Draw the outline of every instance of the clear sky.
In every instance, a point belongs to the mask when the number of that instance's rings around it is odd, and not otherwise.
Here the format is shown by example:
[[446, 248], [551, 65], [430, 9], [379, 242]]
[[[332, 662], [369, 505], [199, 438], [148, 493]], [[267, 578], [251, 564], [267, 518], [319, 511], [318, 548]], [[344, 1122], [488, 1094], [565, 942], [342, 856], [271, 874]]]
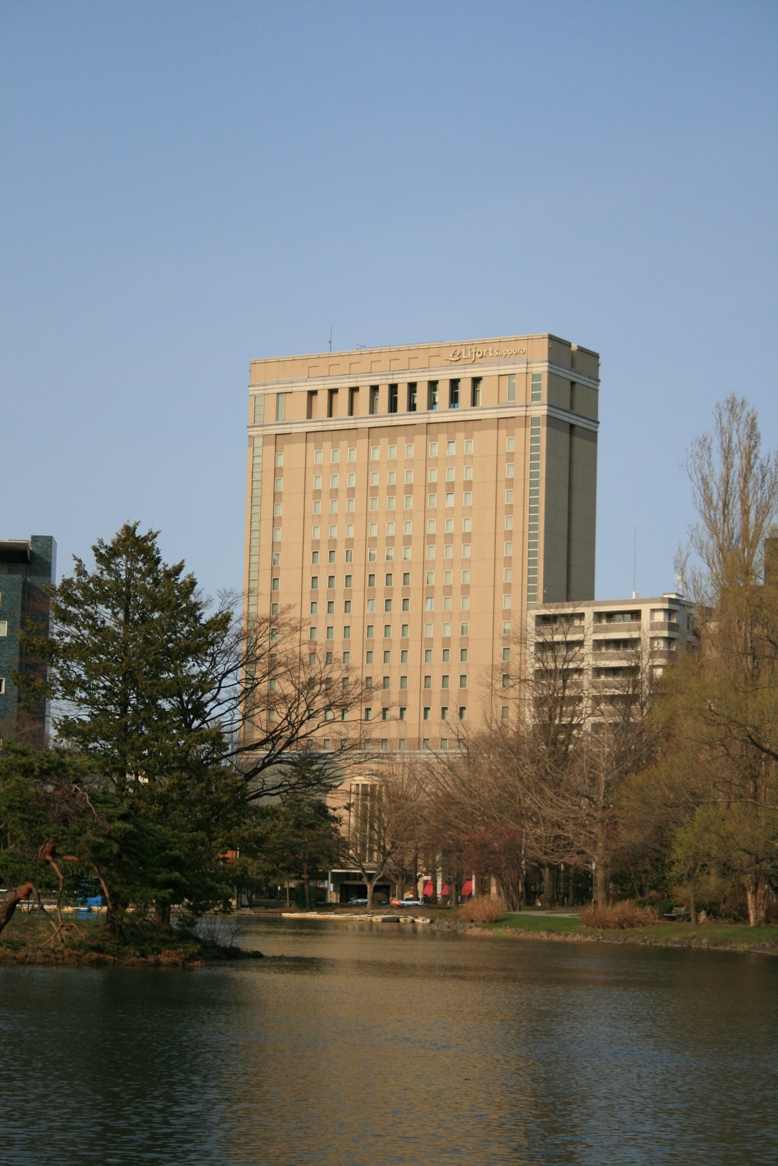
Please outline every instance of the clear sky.
[[597, 597], [616, 599], [633, 591], [633, 527], [638, 541], [637, 586], [643, 596], [674, 588], [673, 556], [692, 516], [682, 463], [692, 437], [710, 427], [713, 402], [736, 390], [758, 408], [767, 447], [778, 445], [776, 369], [776, 148], [778, 4], [756, 0], [635, 2], [451, 0], [220, 2], [2, 0], [0, 4], [0, 538], [51, 532], [58, 540], [60, 573], [128, 518], [159, 529], [166, 559], [184, 558], [208, 591], [242, 585], [248, 363], [254, 357], [325, 349], [332, 324], [333, 349], [549, 331], [602, 353], [597, 567]]

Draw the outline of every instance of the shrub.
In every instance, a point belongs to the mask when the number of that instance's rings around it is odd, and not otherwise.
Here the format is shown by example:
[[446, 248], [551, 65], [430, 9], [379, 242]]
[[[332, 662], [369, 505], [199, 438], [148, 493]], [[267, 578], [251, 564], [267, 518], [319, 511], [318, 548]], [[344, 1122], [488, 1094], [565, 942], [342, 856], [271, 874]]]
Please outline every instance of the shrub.
[[506, 910], [506, 903], [502, 897], [488, 897], [474, 897], [462, 907], [461, 914], [470, 923], [494, 923], [500, 921]]
[[580, 918], [585, 927], [612, 930], [621, 930], [641, 927], [658, 921], [656, 914], [651, 908], [645, 909], [640, 907], [630, 900], [626, 900], [607, 907], [599, 907], [593, 904], [586, 905], [580, 912]]

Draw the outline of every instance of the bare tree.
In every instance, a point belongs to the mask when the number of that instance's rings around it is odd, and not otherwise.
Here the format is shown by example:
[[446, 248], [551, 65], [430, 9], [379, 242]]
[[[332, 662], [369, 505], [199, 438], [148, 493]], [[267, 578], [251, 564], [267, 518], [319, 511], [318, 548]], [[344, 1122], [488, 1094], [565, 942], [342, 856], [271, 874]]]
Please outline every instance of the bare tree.
[[[713, 604], [723, 589], [734, 585], [749, 586], [761, 582], [764, 560], [764, 542], [774, 526], [778, 507], [778, 450], [764, 456], [761, 451], [761, 435], [756, 411], [749, 407], [745, 399], [732, 394], [715, 406], [714, 432], [704, 434], [693, 441], [685, 467], [691, 483], [693, 500], [699, 519], [690, 529], [690, 548], [678, 558], [679, 574], [688, 576], [696, 593], [693, 597]], [[703, 564], [704, 572], [687, 569], [690, 550]]]
[[[316, 747], [323, 734], [337, 738], [339, 763], [345, 761], [349, 750], [359, 744], [359, 721], [351, 718], [361, 705], [364, 691], [360, 679], [333, 652], [321, 651], [315, 643], [305, 641], [303, 623], [286, 612], [274, 617], [241, 618], [239, 598], [227, 592], [219, 598], [219, 610], [232, 613], [227, 632], [215, 646], [209, 660], [205, 662], [207, 698], [204, 715], [209, 723], [221, 725], [226, 748], [222, 760], [236, 769], [249, 784], [251, 800], [322, 788], [323, 767], [302, 767], [296, 764], [301, 752]], [[327, 769], [325, 786], [343, 778], [341, 767], [334, 758]], [[312, 775], [310, 784], [301, 783], [302, 772]]]

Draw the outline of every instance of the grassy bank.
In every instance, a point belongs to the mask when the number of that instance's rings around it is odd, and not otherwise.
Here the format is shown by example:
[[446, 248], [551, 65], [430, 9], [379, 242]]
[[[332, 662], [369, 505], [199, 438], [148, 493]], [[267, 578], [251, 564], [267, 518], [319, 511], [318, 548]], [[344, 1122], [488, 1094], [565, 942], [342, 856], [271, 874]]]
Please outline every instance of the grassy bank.
[[662, 946], [706, 948], [722, 950], [751, 951], [778, 955], [778, 924], [752, 928], [743, 924], [710, 922], [696, 925], [676, 922], [664, 922], [622, 931], [585, 928], [578, 918], [520, 912], [507, 914], [496, 924], [471, 926], [470, 933], [505, 937], [551, 939], [584, 942], [632, 943]]
[[128, 922], [122, 936], [107, 935], [103, 919], [66, 919], [66, 923], [76, 923], [63, 932], [63, 943], [52, 943], [53, 930], [49, 922], [38, 912], [17, 912], [0, 936], [0, 966], [33, 965], [72, 966], [200, 967], [206, 963], [224, 959], [257, 958], [260, 953], [246, 952], [233, 946], [221, 945], [211, 940], [197, 937], [171, 927], [156, 927], [144, 922]]

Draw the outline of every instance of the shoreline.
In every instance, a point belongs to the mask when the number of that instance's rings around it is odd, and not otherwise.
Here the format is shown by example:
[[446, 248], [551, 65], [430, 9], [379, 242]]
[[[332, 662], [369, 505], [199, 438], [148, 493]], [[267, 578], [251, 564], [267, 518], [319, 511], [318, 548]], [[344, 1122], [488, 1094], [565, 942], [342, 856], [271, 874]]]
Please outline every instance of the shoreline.
[[[734, 952], [778, 957], [778, 925], [752, 929], [739, 923], [717, 924], [658, 923], [635, 929], [604, 930], [584, 929], [575, 914], [511, 913], [496, 924], [469, 923], [457, 915], [420, 917], [364, 913], [300, 912], [272, 912], [275, 918], [378, 924], [394, 923], [417, 926], [424, 924], [422, 931], [459, 934], [466, 938], [621, 945]], [[172, 929], [160, 932], [152, 928], [131, 929], [124, 937], [107, 937], [102, 932], [89, 938], [70, 935], [63, 946], [51, 947], [45, 944], [50, 933], [43, 929], [42, 921], [26, 913], [7, 929], [0, 943], [0, 967], [113, 967], [194, 969], [225, 963], [264, 958], [260, 951], [242, 947], [234, 930], [225, 944]], [[271, 915], [264, 912], [253, 915], [254, 919]]]
[[504, 940], [512, 939], [575, 943], [599, 943], [683, 949], [726, 951], [742, 954], [756, 954], [778, 957], [778, 942], [758, 939], [751, 943], [719, 936], [703, 936], [686, 934], [666, 935], [647, 934], [642, 930], [598, 931], [555, 931], [544, 929], [519, 928], [502, 925], [468, 925], [463, 931], [468, 937]]

